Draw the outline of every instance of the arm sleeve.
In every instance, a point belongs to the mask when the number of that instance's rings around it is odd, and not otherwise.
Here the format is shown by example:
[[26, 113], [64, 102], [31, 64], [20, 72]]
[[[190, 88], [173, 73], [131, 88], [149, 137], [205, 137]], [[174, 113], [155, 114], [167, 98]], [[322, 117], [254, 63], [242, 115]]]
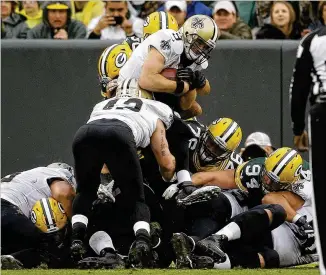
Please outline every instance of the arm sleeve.
[[306, 104], [308, 96], [310, 91], [311, 83], [311, 73], [313, 66], [313, 60], [310, 52], [310, 48], [311, 42], [314, 36], [314, 33], [310, 33], [301, 41], [297, 51], [297, 56], [293, 72], [290, 89], [290, 101], [291, 109], [292, 127], [294, 135], [301, 135], [304, 130], [305, 126], [305, 116]]

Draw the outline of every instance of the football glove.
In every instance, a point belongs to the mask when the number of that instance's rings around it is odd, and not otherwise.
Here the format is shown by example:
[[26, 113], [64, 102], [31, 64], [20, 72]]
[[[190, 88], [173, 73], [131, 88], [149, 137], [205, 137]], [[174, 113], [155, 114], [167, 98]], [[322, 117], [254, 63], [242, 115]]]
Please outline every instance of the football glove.
[[190, 206], [190, 205], [202, 202], [207, 201], [213, 198], [218, 196], [220, 194], [221, 190], [219, 187], [215, 186], [205, 186], [197, 189], [189, 195], [184, 198], [180, 199], [177, 199], [177, 204], [183, 206]]
[[206, 78], [202, 72], [200, 71], [195, 71], [193, 76], [192, 83], [190, 88], [191, 90], [195, 88], [201, 88], [205, 86], [206, 84]]
[[162, 196], [165, 200], [167, 200], [171, 199], [174, 195], [178, 193], [179, 190], [178, 185], [179, 184], [171, 184], [164, 192]]
[[191, 87], [194, 77], [194, 72], [189, 68], [179, 68], [181, 69], [177, 69], [177, 75], [176, 73], [177, 80], [179, 80], [187, 82]]

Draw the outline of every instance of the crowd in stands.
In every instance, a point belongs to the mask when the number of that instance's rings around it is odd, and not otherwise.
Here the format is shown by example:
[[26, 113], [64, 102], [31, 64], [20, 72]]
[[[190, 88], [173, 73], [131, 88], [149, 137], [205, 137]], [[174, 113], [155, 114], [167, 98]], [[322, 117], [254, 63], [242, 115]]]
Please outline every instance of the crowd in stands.
[[141, 37], [144, 21], [149, 14], [155, 11], [167, 11], [175, 17], [180, 28], [187, 18], [196, 14], [204, 14], [212, 17], [217, 24], [221, 31], [220, 39], [287, 39], [298, 40], [308, 33], [326, 24], [326, 1], [180, 1], [103, 1], [99, 0], [83, 1], [69, 0], [71, 1], [1, 1], [1, 39], [91, 39], [114, 40], [121, 40], [134, 35]]

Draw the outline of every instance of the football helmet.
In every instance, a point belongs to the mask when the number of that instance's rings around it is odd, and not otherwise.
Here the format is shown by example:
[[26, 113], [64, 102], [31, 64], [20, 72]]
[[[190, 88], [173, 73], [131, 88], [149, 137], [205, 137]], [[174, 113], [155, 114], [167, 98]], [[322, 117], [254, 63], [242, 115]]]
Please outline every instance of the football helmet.
[[118, 78], [120, 70], [125, 64], [130, 57], [132, 52], [127, 44], [115, 44], [106, 48], [102, 53], [98, 61], [98, 68], [99, 78], [101, 86], [101, 93], [104, 98], [107, 98], [107, 86], [110, 81], [114, 79]]
[[170, 14], [166, 12], [161, 11], [157, 11], [152, 13], [145, 19], [143, 27], [143, 38], [145, 39], [152, 34], [160, 30], [165, 29], [171, 29], [175, 31], [178, 31], [178, 25], [176, 19]]
[[220, 118], [210, 124], [207, 130], [202, 136], [196, 149], [201, 166], [212, 165], [220, 161], [226, 160], [239, 145], [242, 139], [242, 131], [239, 125], [233, 120], [229, 118]]
[[57, 168], [64, 169], [68, 170], [74, 177], [74, 171], [73, 167], [65, 163], [61, 162], [54, 162], [56, 163], [52, 163], [47, 166], [49, 168]]
[[266, 158], [262, 172], [262, 183], [264, 188], [268, 191], [292, 190], [292, 184], [296, 183], [300, 179], [300, 175], [302, 168], [303, 161], [301, 157], [297, 151], [288, 147], [283, 147], [278, 149]]
[[143, 90], [139, 88], [137, 79], [126, 79], [120, 83], [117, 88], [116, 93], [116, 97], [119, 98], [124, 98], [133, 97], [149, 99], [154, 99], [153, 94], [150, 92]]
[[65, 234], [67, 229], [68, 219], [64, 209], [62, 205], [54, 199], [50, 197], [46, 198], [43, 198], [35, 203], [32, 209], [30, 217], [31, 220], [40, 231], [47, 234], [52, 238], [58, 243], [62, 242], [62, 238]]
[[183, 26], [180, 28], [179, 32], [181, 36], [184, 43], [184, 47], [186, 56], [189, 60], [193, 60], [196, 64], [200, 65], [209, 59], [211, 51], [215, 48], [217, 40], [220, 34], [220, 32], [216, 24], [213, 19], [208, 16], [204, 15], [194, 15], [187, 19]]

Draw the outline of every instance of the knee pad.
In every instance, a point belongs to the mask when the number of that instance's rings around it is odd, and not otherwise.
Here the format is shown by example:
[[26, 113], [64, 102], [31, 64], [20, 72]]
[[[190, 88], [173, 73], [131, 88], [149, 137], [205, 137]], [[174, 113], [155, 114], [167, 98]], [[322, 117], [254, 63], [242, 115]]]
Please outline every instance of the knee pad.
[[280, 205], [276, 204], [268, 204], [270, 205], [266, 205], [265, 209], [267, 209], [271, 211], [273, 215], [272, 222], [270, 226], [271, 231], [272, 230], [276, 228], [283, 223], [286, 219], [287, 214], [286, 213], [285, 209]]
[[279, 268], [280, 266], [280, 262], [279, 255], [275, 250], [268, 248], [267, 247], [264, 251], [260, 252], [259, 253], [263, 256], [265, 263], [265, 268]]

